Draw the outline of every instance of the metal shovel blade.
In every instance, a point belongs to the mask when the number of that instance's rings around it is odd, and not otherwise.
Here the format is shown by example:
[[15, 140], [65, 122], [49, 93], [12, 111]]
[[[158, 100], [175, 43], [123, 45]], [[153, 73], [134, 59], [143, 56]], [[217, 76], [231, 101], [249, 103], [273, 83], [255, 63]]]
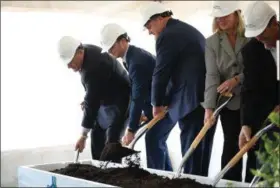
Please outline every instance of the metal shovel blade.
[[227, 105], [234, 96], [235, 95], [229, 92], [224, 92], [226, 93], [223, 93], [220, 95], [219, 96], [215, 110], [213, 114], [214, 117], [216, 118], [221, 110]]
[[132, 155], [140, 152], [141, 151], [136, 151], [132, 149], [126, 148], [128, 147], [124, 147], [119, 143], [109, 143], [107, 144], [106, 144], [101, 154], [100, 159], [102, 161], [116, 161], [120, 160], [124, 157]]
[[[260, 176], [254, 176], [254, 177], [249, 186], [251, 188], [252, 187], [256, 187], [257, 184], [261, 178]], [[262, 172], [263, 172], [266, 167], [267, 165], [268, 167], [268, 163], [265, 163], [265, 165], [264, 163], [259, 171]]]

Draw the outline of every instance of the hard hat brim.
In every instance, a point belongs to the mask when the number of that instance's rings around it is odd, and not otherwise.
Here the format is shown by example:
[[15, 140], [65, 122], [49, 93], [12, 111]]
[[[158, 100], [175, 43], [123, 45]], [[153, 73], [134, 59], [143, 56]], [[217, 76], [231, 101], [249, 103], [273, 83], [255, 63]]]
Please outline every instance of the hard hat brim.
[[109, 49], [114, 45], [108, 45], [110, 46], [104, 45], [100, 47], [102, 48], [101, 53], [104, 53], [109, 51]]
[[245, 37], [249, 38], [256, 37], [259, 35], [265, 30], [266, 26], [265, 27], [255, 30], [251, 30], [245, 29]]
[[218, 12], [211, 12], [209, 15], [212, 17], [217, 18], [227, 16], [235, 12], [236, 11], [238, 11], [236, 10], [232, 12], [228, 12], [222, 13], [220, 11]]
[[74, 54], [72, 57], [68, 58], [62, 58], [63, 63], [67, 66], [72, 60], [74, 58]]
[[107, 53], [109, 51], [107, 50], [103, 48], [102, 47], [101, 53]]

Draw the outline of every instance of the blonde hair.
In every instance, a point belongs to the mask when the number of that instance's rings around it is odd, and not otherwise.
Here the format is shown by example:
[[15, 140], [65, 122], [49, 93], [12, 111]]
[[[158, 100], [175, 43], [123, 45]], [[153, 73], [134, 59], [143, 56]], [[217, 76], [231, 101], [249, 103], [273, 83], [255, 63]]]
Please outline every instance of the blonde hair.
[[[244, 36], [245, 30], [245, 24], [242, 16], [240, 11], [235, 11], [234, 13], [237, 15], [238, 19], [238, 25], [236, 29], [237, 29], [237, 35], [242, 36]], [[218, 32], [222, 32], [222, 29], [221, 31], [216, 21], [216, 18], [213, 19], [212, 28], [212, 32], [214, 33]]]

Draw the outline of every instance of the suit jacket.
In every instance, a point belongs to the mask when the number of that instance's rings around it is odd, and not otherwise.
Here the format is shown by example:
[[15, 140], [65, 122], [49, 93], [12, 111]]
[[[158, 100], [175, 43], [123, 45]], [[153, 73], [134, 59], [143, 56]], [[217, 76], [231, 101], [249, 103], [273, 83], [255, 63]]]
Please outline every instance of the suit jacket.
[[242, 125], [247, 125], [252, 127], [258, 130], [268, 115], [279, 102], [279, 81], [277, 81], [277, 71], [276, 64], [270, 51], [266, 49], [263, 44], [255, 39], [253, 39], [242, 49], [242, 53], [244, 61], [244, 70], [243, 72], [245, 77], [244, 82], [242, 87], [241, 98], [241, 115]]
[[[243, 74], [242, 72], [244, 67], [243, 64], [243, 60], [241, 52], [242, 47], [247, 43], [249, 39], [244, 38], [246, 37], [237, 36], [235, 48], [233, 49], [229, 41], [227, 36], [225, 32], [219, 33], [218, 32], [207, 38], [206, 43], [205, 55], [206, 71], [205, 96], [204, 108], [210, 108], [214, 109], [216, 106], [217, 97], [218, 95], [217, 90], [218, 86], [228, 79], [232, 78], [237, 75], [239, 75], [242, 83], [243, 79]], [[240, 97], [241, 85], [240, 85], [233, 89], [235, 96], [228, 104], [227, 107], [232, 110], [236, 110], [240, 108]]]
[[148, 52], [140, 48], [130, 45], [127, 52], [125, 61], [126, 61], [128, 68], [129, 75], [131, 83], [132, 90], [131, 91], [131, 98], [129, 118], [129, 123], [128, 125], [132, 132], [136, 132], [138, 128], [139, 122], [140, 117], [143, 110], [146, 117], [152, 119], [151, 93], [151, 87], [152, 77], [155, 65], [155, 56]]
[[[152, 105], [157, 106], [168, 105], [169, 109], [169, 113], [172, 120], [175, 121], [182, 118], [199, 106], [204, 99], [205, 79], [205, 62], [204, 58], [205, 40], [204, 36], [196, 29], [190, 25], [176, 19], [171, 18], [162, 32], [161, 32], [156, 41], [156, 65], [153, 76], [152, 87]], [[165, 97], [167, 94], [167, 100]]]
[[86, 94], [84, 98], [84, 114], [82, 122], [82, 126], [85, 128], [92, 128], [93, 124], [96, 119], [98, 111], [101, 105], [111, 107], [102, 109], [105, 110], [107, 115], [116, 115], [114, 116], [124, 115], [122, 114], [128, 107], [129, 96], [130, 88], [130, 84], [128, 75], [126, 71], [118, 61], [106, 53], [101, 53], [101, 48], [93, 45], [84, 45], [84, 58], [82, 68], [80, 72], [81, 76], [82, 83], [86, 91]]

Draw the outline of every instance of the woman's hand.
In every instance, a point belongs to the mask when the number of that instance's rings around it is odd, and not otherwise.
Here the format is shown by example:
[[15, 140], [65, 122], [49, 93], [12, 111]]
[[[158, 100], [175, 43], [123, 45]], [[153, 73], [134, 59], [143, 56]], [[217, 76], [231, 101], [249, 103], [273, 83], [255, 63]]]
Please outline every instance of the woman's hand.
[[240, 81], [238, 77], [236, 75], [236, 77], [229, 79], [222, 83], [217, 89], [217, 91], [218, 93], [231, 92], [233, 88], [234, 88], [238, 85]]

